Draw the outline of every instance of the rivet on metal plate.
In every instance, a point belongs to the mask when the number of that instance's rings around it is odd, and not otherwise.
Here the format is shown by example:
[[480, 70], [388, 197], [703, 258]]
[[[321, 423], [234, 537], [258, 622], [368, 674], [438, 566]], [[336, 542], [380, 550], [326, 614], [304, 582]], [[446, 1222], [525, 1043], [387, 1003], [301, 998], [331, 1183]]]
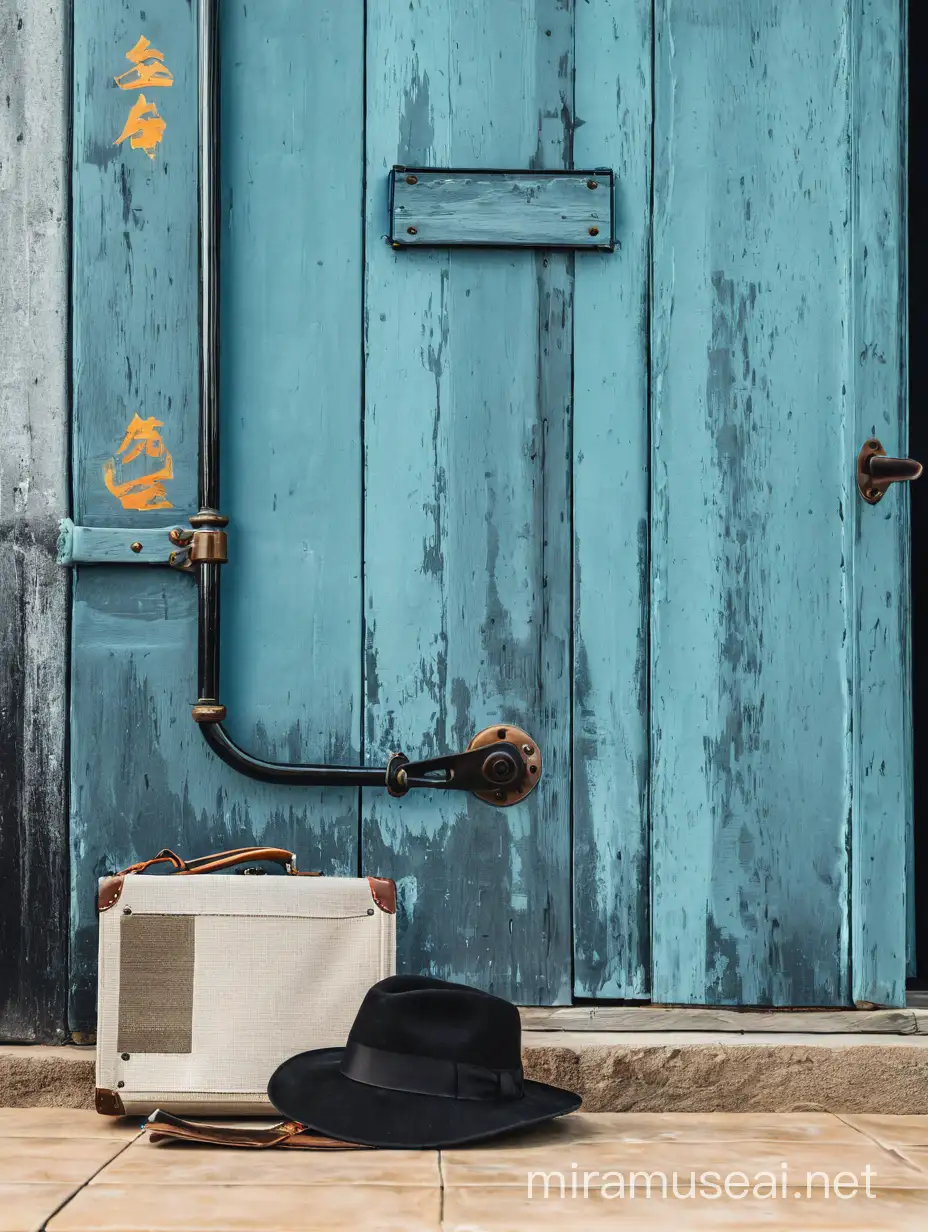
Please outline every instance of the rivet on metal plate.
[[131, 551], [135, 553], [139, 553], [143, 550], [143, 546], [141, 542], [135, 541], [130, 545]]

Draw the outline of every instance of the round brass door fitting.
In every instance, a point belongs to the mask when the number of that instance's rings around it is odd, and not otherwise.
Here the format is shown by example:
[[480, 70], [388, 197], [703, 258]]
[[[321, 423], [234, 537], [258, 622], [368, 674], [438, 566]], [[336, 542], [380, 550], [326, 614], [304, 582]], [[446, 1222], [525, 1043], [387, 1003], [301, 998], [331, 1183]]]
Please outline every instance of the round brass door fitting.
[[[526, 798], [536, 786], [542, 775], [542, 763], [541, 754], [534, 739], [520, 728], [505, 724], [498, 724], [483, 730], [475, 735], [468, 746], [468, 752], [505, 741], [517, 747], [523, 762], [525, 772], [521, 782], [511, 786], [502, 785], [497, 788], [474, 792], [477, 797], [494, 806], [505, 807], [518, 803]], [[487, 764], [484, 771], [492, 778], [495, 768]], [[487, 761], [492, 762], [494, 754], [489, 754]]]

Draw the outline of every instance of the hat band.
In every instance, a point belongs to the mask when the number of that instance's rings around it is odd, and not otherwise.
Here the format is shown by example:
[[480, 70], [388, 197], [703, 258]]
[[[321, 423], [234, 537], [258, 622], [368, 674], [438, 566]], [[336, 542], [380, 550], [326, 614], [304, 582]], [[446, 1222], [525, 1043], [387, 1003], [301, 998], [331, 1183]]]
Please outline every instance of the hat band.
[[465, 1063], [388, 1051], [349, 1041], [345, 1048], [340, 1068], [342, 1073], [351, 1080], [370, 1086], [409, 1093], [470, 1100], [512, 1100], [523, 1097], [523, 1066], [510, 1069], [492, 1069]]

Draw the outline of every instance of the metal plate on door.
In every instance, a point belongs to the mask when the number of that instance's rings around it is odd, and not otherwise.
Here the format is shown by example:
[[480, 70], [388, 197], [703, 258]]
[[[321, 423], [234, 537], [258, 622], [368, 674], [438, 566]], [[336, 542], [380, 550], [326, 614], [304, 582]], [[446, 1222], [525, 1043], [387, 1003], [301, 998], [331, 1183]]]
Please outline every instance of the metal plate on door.
[[396, 248], [449, 246], [554, 248], [614, 251], [614, 175], [611, 170], [552, 172], [470, 170], [394, 167], [391, 173], [389, 199], [390, 221], [389, 242]]

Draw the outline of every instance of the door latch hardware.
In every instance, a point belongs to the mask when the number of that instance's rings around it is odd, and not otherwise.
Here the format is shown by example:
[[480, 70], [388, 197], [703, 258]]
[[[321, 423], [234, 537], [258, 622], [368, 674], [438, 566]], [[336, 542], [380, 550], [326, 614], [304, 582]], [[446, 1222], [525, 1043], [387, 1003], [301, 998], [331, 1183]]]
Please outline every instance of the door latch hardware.
[[914, 459], [888, 457], [880, 441], [874, 437], [866, 441], [858, 456], [857, 467], [857, 485], [861, 496], [868, 504], [878, 504], [892, 483], [916, 481], [923, 473], [923, 465]]
[[499, 806], [511, 805], [525, 798], [537, 784], [541, 771], [541, 759], [534, 742], [522, 729], [505, 725], [498, 725], [483, 730], [474, 737], [465, 752], [413, 762], [401, 753], [393, 753], [387, 766], [386, 783], [388, 794], [401, 798], [413, 787], [468, 790], [487, 802]]
[[168, 540], [177, 547], [169, 556], [169, 565], [176, 569], [192, 573], [195, 565], [203, 563], [225, 564], [228, 559], [227, 534], [226, 527], [228, 519], [214, 510], [206, 509], [191, 516], [189, 520], [194, 529], [189, 531], [185, 529], [175, 529], [170, 532]]
[[174, 536], [179, 531], [191, 538], [193, 532], [180, 527], [125, 528], [106, 526], [83, 526], [66, 518], [59, 521], [58, 563], [65, 566], [129, 564], [147, 566], [168, 564], [172, 552], [182, 545]]

